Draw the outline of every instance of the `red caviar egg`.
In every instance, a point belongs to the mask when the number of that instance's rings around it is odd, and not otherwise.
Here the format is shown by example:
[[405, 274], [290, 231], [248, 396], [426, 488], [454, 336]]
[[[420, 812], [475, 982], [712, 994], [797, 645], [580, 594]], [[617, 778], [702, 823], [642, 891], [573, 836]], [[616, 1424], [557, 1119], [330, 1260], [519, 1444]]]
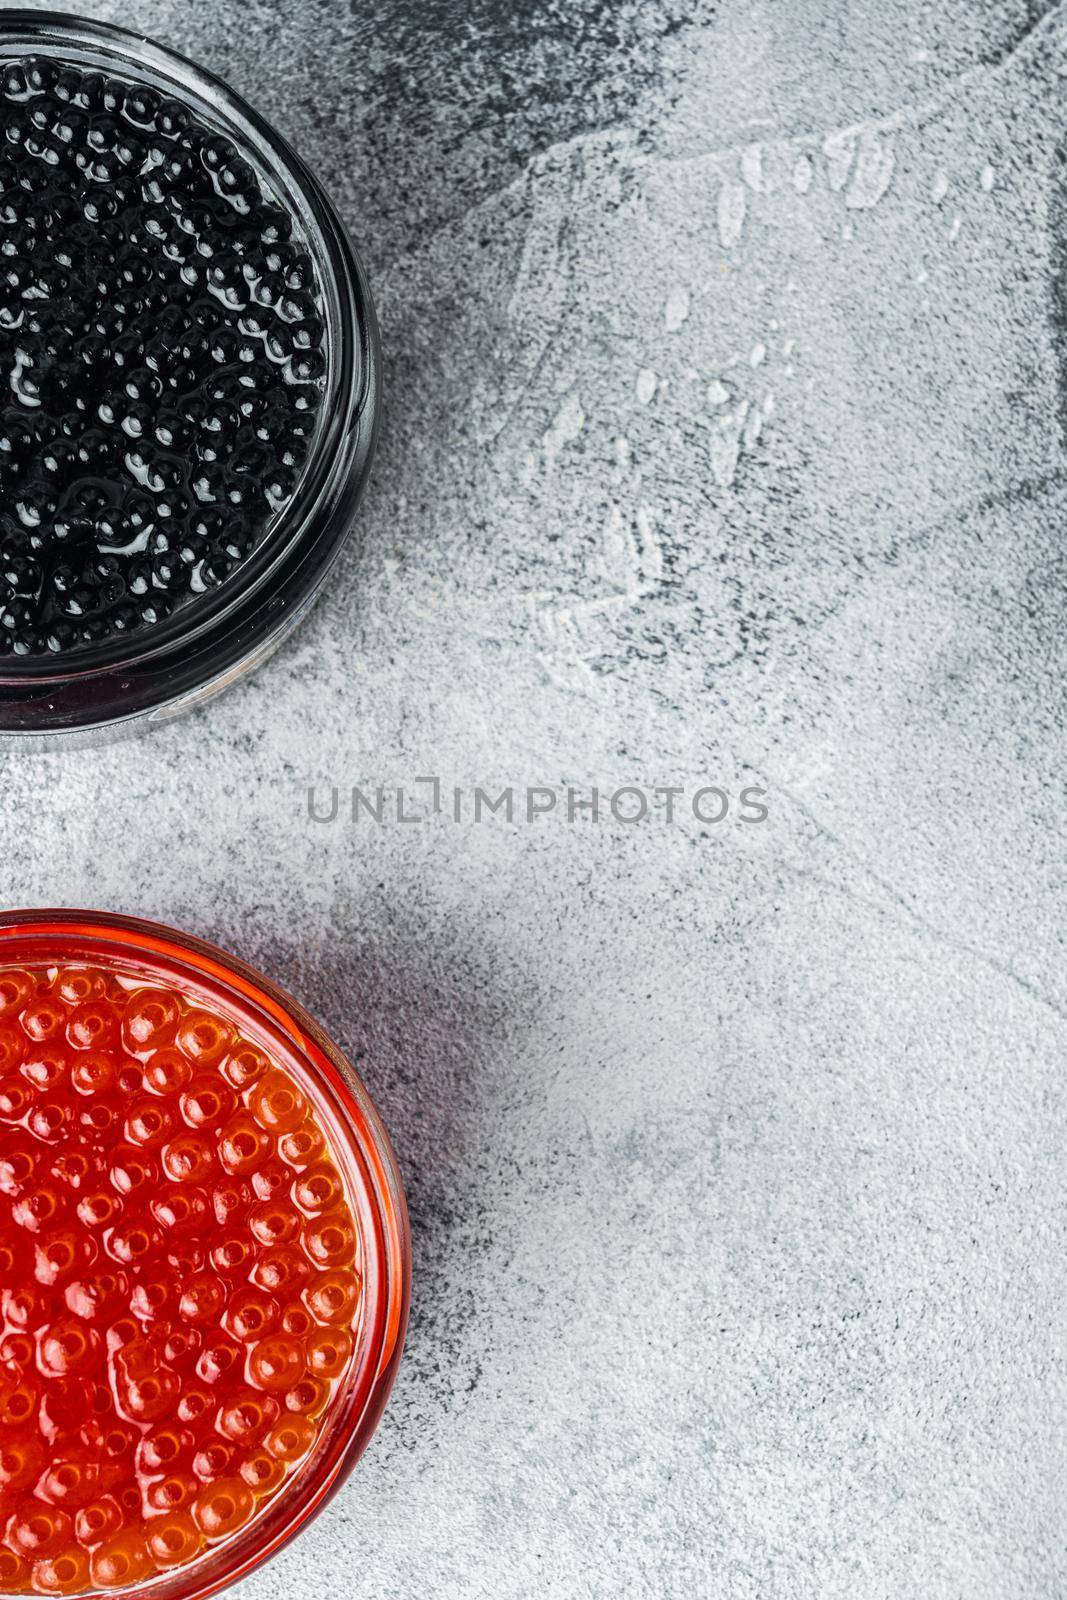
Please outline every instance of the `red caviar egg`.
[[243, 1479], [257, 1496], [262, 1497], [272, 1493], [283, 1482], [286, 1475], [285, 1463], [273, 1457], [266, 1448], [260, 1448], [247, 1456], [241, 1465], [240, 1472]]
[[5, 1135], [0, 1150], [0, 1193], [16, 1196], [33, 1175], [37, 1164], [35, 1152], [28, 1141], [20, 1140], [10, 1135]]
[[254, 1118], [245, 1112], [238, 1114], [224, 1125], [218, 1145], [219, 1160], [225, 1171], [232, 1175], [248, 1175], [257, 1170], [267, 1160], [271, 1147], [271, 1140]]
[[17, 1070], [27, 1054], [28, 1046], [26, 1037], [13, 1025], [0, 1026], [0, 1073], [9, 1073]]
[[75, 1090], [84, 1095], [105, 1095], [112, 1090], [118, 1075], [118, 1065], [113, 1056], [97, 1051], [91, 1050], [76, 1055], [71, 1065], [71, 1080]]
[[6, 1428], [17, 1428], [31, 1420], [39, 1400], [39, 1385], [35, 1379], [24, 1375], [4, 1374], [0, 1382], [0, 1423]]
[[80, 1189], [85, 1180], [92, 1174], [93, 1164], [87, 1150], [69, 1144], [53, 1163], [51, 1169], [52, 1175], [73, 1189]]
[[148, 1549], [157, 1566], [161, 1569], [182, 1565], [194, 1558], [204, 1543], [204, 1536], [191, 1515], [178, 1511], [164, 1514], [151, 1522], [147, 1536]]
[[346, 1369], [352, 1353], [353, 1339], [350, 1331], [343, 1327], [317, 1328], [307, 1341], [307, 1358], [310, 1372], [321, 1378], [330, 1379], [339, 1377]]
[[7, 1521], [4, 1532], [4, 1542], [17, 1554], [31, 1558], [45, 1556], [66, 1544], [74, 1532], [70, 1517], [60, 1509], [32, 1498], [23, 1502]]
[[182, 1284], [190, 1277], [204, 1268], [206, 1257], [204, 1246], [196, 1236], [190, 1237], [180, 1232], [177, 1236], [172, 1235], [165, 1240], [167, 1262], [174, 1272], [177, 1283]]
[[102, 973], [88, 968], [71, 967], [58, 970], [54, 983], [55, 992], [67, 1005], [72, 1007], [100, 997], [106, 992], [106, 981]]
[[12, 1017], [24, 1010], [36, 992], [36, 983], [32, 973], [19, 969], [9, 968], [0, 973], [0, 1018]]
[[23, 1489], [36, 1480], [47, 1459], [44, 1443], [39, 1433], [26, 1430], [18, 1431], [5, 1429], [3, 1437], [0, 1441], [0, 1487], [10, 1491]]
[[73, 1230], [51, 1231], [46, 1240], [36, 1244], [34, 1274], [40, 1284], [50, 1286], [62, 1283], [75, 1274], [81, 1266], [95, 1257], [97, 1247], [94, 1242], [85, 1238]]
[[186, 1124], [193, 1129], [213, 1128], [231, 1114], [235, 1107], [235, 1096], [231, 1089], [214, 1074], [199, 1073], [188, 1085], [180, 1100], [181, 1114]]
[[289, 1166], [279, 1159], [275, 1158], [270, 1160], [255, 1172], [250, 1181], [252, 1193], [260, 1202], [288, 1196], [292, 1188], [293, 1174]]
[[178, 1404], [176, 1414], [178, 1419], [185, 1423], [193, 1424], [210, 1414], [214, 1401], [214, 1396], [211, 1390], [202, 1384], [194, 1384], [186, 1382], [183, 1386], [181, 1397]]
[[215, 1066], [229, 1051], [234, 1041], [234, 1029], [222, 1019], [204, 1010], [190, 1010], [184, 1016], [177, 1030], [177, 1044], [190, 1061], [201, 1067]]
[[339, 1175], [330, 1163], [318, 1162], [299, 1174], [292, 1184], [293, 1198], [299, 1208], [309, 1216], [315, 1216], [335, 1208], [344, 1196]]
[[16, 1287], [9, 1287], [0, 1292], [0, 1309], [9, 1328], [22, 1329], [35, 1325], [35, 1319], [44, 1312], [45, 1304], [39, 1291], [33, 1285], [20, 1285]]
[[162, 1144], [175, 1129], [176, 1119], [172, 1110], [156, 1096], [145, 1095], [134, 1100], [128, 1110], [125, 1126], [125, 1136], [132, 1145], [142, 1149], [151, 1149]]
[[214, 1336], [201, 1353], [196, 1364], [197, 1374], [208, 1384], [216, 1388], [228, 1374], [238, 1372], [241, 1366], [241, 1347], [220, 1332]]
[[252, 1203], [253, 1191], [245, 1180], [237, 1178], [228, 1178], [215, 1185], [211, 1193], [212, 1204], [217, 1222], [221, 1226], [225, 1226], [232, 1218], [236, 1219], [241, 1213], [246, 1212]]
[[77, 1216], [83, 1226], [89, 1229], [102, 1228], [114, 1222], [122, 1213], [122, 1201], [116, 1194], [103, 1190], [96, 1190], [83, 1196], [77, 1206]]
[[209, 1539], [218, 1539], [231, 1535], [246, 1523], [256, 1506], [251, 1490], [242, 1479], [230, 1477], [217, 1480], [203, 1489], [194, 1506], [194, 1517], [198, 1528]]
[[136, 1466], [138, 1471], [148, 1476], [168, 1470], [185, 1458], [191, 1447], [193, 1436], [188, 1430], [168, 1422], [152, 1428], [142, 1435], [137, 1447]]
[[[12, 1331], [0, 1338], [0, 1360], [10, 1366], [24, 1369], [34, 1360], [34, 1344], [32, 1339], [27, 1333]], [[6, 1252], [10, 1256], [14, 1253]]]
[[248, 1044], [242, 1042], [231, 1054], [223, 1065], [221, 1070], [228, 1083], [237, 1091], [243, 1091], [256, 1082], [268, 1070], [269, 1062], [263, 1052]]
[[161, 1271], [152, 1276], [142, 1272], [130, 1298], [130, 1310], [143, 1325], [156, 1322], [168, 1315], [174, 1307], [177, 1297], [176, 1287], [169, 1272]]
[[281, 1296], [297, 1295], [311, 1273], [311, 1267], [305, 1256], [294, 1247], [276, 1246], [262, 1252], [250, 1274], [252, 1282], [269, 1293]]
[[[63, 1047], [53, 1042], [27, 1048], [21, 1058], [20, 1073], [39, 1091], [47, 1091], [65, 1080], [70, 1067], [69, 1056]], [[4, 1030], [0, 1028], [0, 1070], [4, 1070]]]
[[16, 1123], [22, 1119], [33, 1104], [33, 1092], [31, 1086], [16, 1076], [0, 1079], [0, 1122]]
[[306, 1307], [299, 1302], [290, 1302], [283, 1310], [281, 1316], [281, 1324], [283, 1331], [298, 1339], [304, 1339], [311, 1333], [314, 1326], [313, 1321]]
[[278, 1308], [276, 1303], [269, 1295], [253, 1288], [240, 1289], [230, 1300], [222, 1320], [223, 1326], [234, 1338], [243, 1341], [255, 1340], [266, 1334], [278, 1320]]
[[70, 1045], [78, 1050], [101, 1050], [111, 1045], [118, 1033], [118, 1020], [112, 1006], [106, 1000], [89, 1000], [71, 1010], [66, 1022], [66, 1037]]
[[148, 1551], [141, 1529], [129, 1529], [119, 1533], [93, 1551], [90, 1561], [90, 1570], [93, 1583], [103, 1588], [115, 1588], [126, 1587], [147, 1577], [155, 1571], [155, 1565]]
[[339, 1208], [305, 1224], [303, 1231], [303, 1243], [305, 1251], [312, 1261], [322, 1267], [338, 1267], [351, 1262], [355, 1249], [355, 1229], [350, 1215]]
[[11, 1209], [12, 1221], [18, 1226], [32, 1233], [40, 1232], [59, 1220], [65, 1211], [65, 1201], [61, 1192], [56, 1186], [45, 1183], [24, 1191]]
[[303, 1120], [307, 1109], [307, 1103], [300, 1091], [287, 1074], [275, 1069], [265, 1074], [254, 1087], [249, 1098], [249, 1107], [256, 1120], [262, 1127], [275, 1134], [283, 1134], [295, 1130]]
[[68, 1123], [72, 1120], [73, 1108], [68, 1104], [56, 1099], [38, 1101], [31, 1110], [28, 1122], [29, 1130], [43, 1142], [55, 1142], [63, 1137]]
[[91, 1502], [79, 1510], [75, 1518], [74, 1528], [77, 1541], [85, 1547], [93, 1547], [105, 1542], [116, 1533], [122, 1525], [123, 1517], [122, 1510], [112, 1496], [106, 1496]]
[[165, 1185], [151, 1201], [150, 1206], [153, 1216], [161, 1228], [174, 1232], [194, 1228], [202, 1228], [206, 1223], [209, 1213], [208, 1199], [203, 1189], [190, 1184], [180, 1185]]
[[215, 1425], [220, 1434], [237, 1445], [247, 1445], [258, 1440], [268, 1427], [276, 1421], [280, 1409], [277, 1400], [250, 1388], [239, 1393], [220, 1409]]
[[134, 1216], [108, 1231], [105, 1236], [105, 1248], [109, 1256], [116, 1262], [126, 1266], [135, 1266], [147, 1261], [158, 1247], [161, 1237], [159, 1229], [146, 1218]]
[[83, 1321], [70, 1317], [46, 1325], [37, 1334], [37, 1362], [39, 1370], [45, 1377], [60, 1377], [90, 1369], [99, 1362], [101, 1347], [100, 1335]]
[[47, 1594], [77, 1594], [88, 1586], [89, 1565], [84, 1552], [73, 1547], [68, 1547], [34, 1564], [32, 1572], [32, 1585], [37, 1592]]
[[109, 1176], [112, 1186], [119, 1195], [136, 1195], [138, 1191], [154, 1188], [158, 1177], [156, 1165], [150, 1156], [132, 1145], [118, 1145], [111, 1151]]
[[64, 1297], [67, 1307], [77, 1316], [89, 1321], [102, 1322], [125, 1301], [128, 1290], [128, 1281], [126, 1273], [105, 1266], [66, 1285], [64, 1292]]
[[213, 1155], [211, 1146], [207, 1140], [191, 1133], [180, 1133], [163, 1148], [162, 1163], [167, 1176], [176, 1182], [198, 1183], [209, 1177], [213, 1164]]
[[325, 1140], [321, 1130], [315, 1125], [306, 1122], [292, 1131], [282, 1135], [278, 1142], [279, 1155], [290, 1166], [300, 1168], [311, 1165], [319, 1161], [325, 1153]]
[[25, 1588], [31, 1569], [23, 1559], [8, 1550], [0, 1548], [0, 1588], [5, 1592], [16, 1593]]
[[318, 1322], [333, 1324], [350, 1325], [355, 1318], [360, 1290], [359, 1278], [354, 1272], [338, 1270], [320, 1273], [307, 1288], [304, 1295], [305, 1304]]
[[194, 1457], [192, 1463], [192, 1470], [197, 1482], [197, 1495], [201, 1485], [213, 1481], [226, 1475], [234, 1458], [234, 1452], [231, 1446], [220, 1439], [209, 1437], [207, 1441]]
[[159, 988], [144, 988], [131, 995], [122, 1013], [121, 1028], [123, 1045], [132, 1054], [153, 1050], [157, 1051], [173, 1039], [181, 1016], [181, 1009], [177, 997]]
[[149, 1483], [145, 1491], [145, 1503], [149, 1511], [174, 1511], [191, 1504], [200, 1490], [200, 1481], [190, 1472], [174, 1471]]
[[243, 1233], [224, 1236], [212, 1249], [210, 1257], [212, 1265], [216, 1271], [227, 1276], [242, 1275], [244, 1270], [255, 1258], [255, 1242], [248, 1235]]
[[28, 1039], [38, 1043], [62, 1034], [65, 1029], [68, 1014], [66, 1008], [59, 1001], [46, 997], [36, 1000], [24, 1010], [20, 1019], [23, 1031]]
[[36, 1496], [54, 1505], [68, 1509], [81, 1507], [93, 1498], [99, 1486], [99, 1470], [96, 1462], [76, 1458], [57, 1461], [48, 1468], [37, 1483], [35, 1491]]
[[288, 1243], [297, 1237], [300, 1231], [300, 1218], [290, 1205], [280, 1200], [264, 1201], [253, 1208], [249, 1216], [248, 1225], [251, 1233], [261, 1245], [270, 1246]]
[[179, 1305], [180, 1315], [190, 1322], [213, 1322], [219, 1317], [226, 1300], [225, 1288], [219, 1277], [209, 1273], [200, 1273], [191, 1278], [183, 1289]]
[[330, 1397], [329, 1384], [309, 1373], [284, 1394], [284, 1403], [288, 1411], [317, 1418], [325, 1409]]
[[258, 1342], [251, 1350], [247, 1359], [247, 1375], [250, 1383], [265, 1391], [278, 1392], [288, 1389], [299, 1379], [305, 1368], [306, 1360], [304, 1348], [295, 1338], [283, 1334], [268, 1337]]
[[164, 1048], [153, 1052], [144, 1069], [143, 1080], [146, 1088], [160, 1096], [174, 1095], [180, 1092], [192, 1077], [193, 1070], [189, 1060], [176, 1049]]
[[173, 991], [68, 962], [46, 971], [0, 970], [0, 1182], [0, 1592], [58, 1594], [126, 1588], [181, 1566], [242, 1529], [312, 1449], [337, 1386], [352, 1366], [360, 1307], [360, 1239], [346, 1184], [305, 1090], [257, 1043], [240, 1038], [232, 1023]]
[[289, 1415], [273, 1426], [264, 1437], [264, 1447], [275, 1459], [288, 1463], [302, 1458], [315, 1438], [315, 1425], [307, 1416]]

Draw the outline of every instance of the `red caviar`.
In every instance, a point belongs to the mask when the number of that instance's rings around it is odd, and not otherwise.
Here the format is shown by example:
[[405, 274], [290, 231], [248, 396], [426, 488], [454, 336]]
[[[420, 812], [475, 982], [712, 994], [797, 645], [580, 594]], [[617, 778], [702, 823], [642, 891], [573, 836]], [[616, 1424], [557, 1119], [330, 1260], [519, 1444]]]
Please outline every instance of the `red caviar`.
[[0, 942], [0, 1593], [76, 1594], [146, 1585], [224, 1546], [265, 1513], [315, 1449], [355, 1365], [365, 1325], [363, 1276], [368, 1248], [350, 1163], [317, 1111], [313, 1092], [228, 1014], [175, 984], [149, 981], [135, 965], [58, 960], [7, 966]]

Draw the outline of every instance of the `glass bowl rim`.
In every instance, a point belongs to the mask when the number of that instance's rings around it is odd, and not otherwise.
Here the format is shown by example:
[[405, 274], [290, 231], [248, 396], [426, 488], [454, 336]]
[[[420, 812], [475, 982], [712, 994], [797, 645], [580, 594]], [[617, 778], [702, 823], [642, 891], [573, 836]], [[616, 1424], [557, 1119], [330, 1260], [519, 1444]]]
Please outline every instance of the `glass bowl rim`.
[[375, 1288], [374, 1330], [345, 1397], [346, 1423], [323, 1432], [302, 1467], [245, 1529], [183, 1566], [121, 1589], [83, 1589], [70, 1600], [106, 1600], [107, 1595], [136, 1596], [140, 1600], [200, 1600], [247, 1576], [304, 1528], [346, 1479], [372, 1436], [388, 1398], [401, 1358], [411, 1299], [411, 1242], [403, 1183], [391, 1142], [367, 1089], [345, 1055], [301, 1004], [251, 965], [201, 938], [150, 920], [94, 910], [49, 908], [0, 912], [0, 968], [44, 959], [48, 941], [74, 941], [78, 954], [67, 951], [70, 959], [122, 962], [123, 956], [164, 972], [185, 971], [207, 991], [218, 990], [235, 1011], [250, 1013], [258, 1027], [283, 1039], [343, 1121], [345, 1135], [362, 1164], [366, 1195], [377, 1215], [374, 1238], [364, 1242], [368, 1270], [373, 1245]]

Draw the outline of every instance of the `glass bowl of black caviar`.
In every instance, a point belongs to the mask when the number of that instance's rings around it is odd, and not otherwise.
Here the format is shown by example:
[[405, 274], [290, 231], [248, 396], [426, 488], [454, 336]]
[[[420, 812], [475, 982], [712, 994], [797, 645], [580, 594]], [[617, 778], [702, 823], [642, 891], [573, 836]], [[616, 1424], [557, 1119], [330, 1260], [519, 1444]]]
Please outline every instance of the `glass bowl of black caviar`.
[[176, 715], [210, 697], [269, 655], [305, 614], [351, 529], [374, 451], [380, 404], [380, 359], [371, 293], [345, 228], [313, 175], [279, 135], [231, 89], [198, 66], [139, 36], [79, 18], [18, 10], [0, 12], [0, 744], [93, 742]]

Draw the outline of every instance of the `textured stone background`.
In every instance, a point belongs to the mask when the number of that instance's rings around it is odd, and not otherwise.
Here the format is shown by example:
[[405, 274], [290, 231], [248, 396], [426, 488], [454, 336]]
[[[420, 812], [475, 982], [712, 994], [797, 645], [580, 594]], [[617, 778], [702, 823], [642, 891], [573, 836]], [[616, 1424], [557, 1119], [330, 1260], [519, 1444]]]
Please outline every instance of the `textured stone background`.
[[[336, 196], [362, 248], [381, 311], [388, 383], [383, 441], [357, 539], [307, 627], [262, 673], [189, 721], [98, 754], [4, 761], [0, 861], [7, 903], [96, 905], [159, 917], [220, 941], [287, 982], [362, 1062], [407, 1171], [415, 1239], [415, 1309], [406, 1359], [382, 1428], [353, 1480], [311, 1531], [245, 1587], [249, 1600], [402, 1597], [1049, 1600], [1067, 1592], [1065, 1346], [1064, 580], [1065, 178], [1062, 123], [1067, 21], [1062, 6], [948, 0], [579, 2], [82, 1], [83, 10], [147, 30], [224, 73], [292, 138]], [[459, 784], [766, 784], [765, 825], [523, 823], [315, 826], [305, 816], [307, 785], [398, 783], [427, 772]]]

